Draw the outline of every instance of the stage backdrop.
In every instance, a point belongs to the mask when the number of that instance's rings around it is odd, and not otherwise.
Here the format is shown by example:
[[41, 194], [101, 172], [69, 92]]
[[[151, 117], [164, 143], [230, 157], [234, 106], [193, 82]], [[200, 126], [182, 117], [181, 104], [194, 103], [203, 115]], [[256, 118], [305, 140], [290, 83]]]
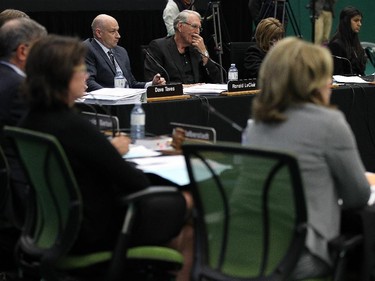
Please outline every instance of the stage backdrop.
[[[142, 80], [143, 67], [140, 45], [146, 45], [153, 39], [167, 35], [162, 18], [162, 12], [167, 0], [38, 0], [0, 0], [0, 10], [7, 8], [13, 8], [25, 11], [33, 18], [45, 26], [50, 33], [74, 36], [84, 39], [91, 36], [90, 24], [96, 15], [102, 13], [110, 14], [118, 20], [122, 37], [120, 43], [128, 50], [131, 60], [133, 72], [138, 80]], [[224, 0], [220, 1], [196, 0], [198, 11], [203, 15], [212, 15], [212, 2], [220, 3], [220, 15], [214, 17], [221, 22], [221, 35], [223, 46], [223, 66], [227, 69], [229, 65], [228, 54], [229, 42], [242, 41], [249, 41], [252, 36], [253, 28], [248, 7], [248, 0]], [[309, 8], [306, 8], [311, 0], [279, 0], [279, 4], [285, 2], [289, 10], [289, 22], [286, 35], [294, 35], [301, 36], [304, 40], [311, 41], [311, 34], [312, 28]], [[334, 20], [332, 34], [336, 28], [339, 13], [342, 8], [350, 4], [354, 5], [362, 11], [364, 15], [363, 24], [360, 36], [361, 41], [375, 42], [375, 34], [372, 29], [375, 24], [375, 18], [372, 14], [375, 9], [375, 1], [371, 0], [364, 1], [338, 0], [335, 9], [336, 16]], [[218, 50], [214, 50], [216, 34], [213, 29], [213, 21], [209, 20], [203, 23], [203, 35], [208, 46], [213, 59], [218, 59]], [[292, 20], [295, 25], [293, 29]]]

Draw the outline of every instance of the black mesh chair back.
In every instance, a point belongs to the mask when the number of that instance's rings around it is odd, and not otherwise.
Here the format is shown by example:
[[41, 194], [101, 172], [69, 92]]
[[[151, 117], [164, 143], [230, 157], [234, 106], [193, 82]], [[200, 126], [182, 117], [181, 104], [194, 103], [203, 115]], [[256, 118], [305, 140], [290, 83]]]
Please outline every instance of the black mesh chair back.
[[268, 280], [286, 280], [294, 268], [304, 246], [306, 231], [306, 208], [299, 168], [296, 160], [293, 156], [283, 153], [222, 145], [205, 145], [193, 144], [183, 146], [183, 152], [185, 156], [192, 187], [192, 192], [195, 204], [194, 219], [196, 230], [195, 262], [192, 276], [194, 280], [219, 280], [223, 281]]

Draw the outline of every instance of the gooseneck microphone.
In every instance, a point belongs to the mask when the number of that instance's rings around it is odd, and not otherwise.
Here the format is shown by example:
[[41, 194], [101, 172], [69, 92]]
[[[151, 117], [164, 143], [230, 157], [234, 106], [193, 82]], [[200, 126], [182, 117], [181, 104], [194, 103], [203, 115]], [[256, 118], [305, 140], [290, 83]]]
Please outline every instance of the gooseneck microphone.
[[[200, 50], [197, 50], [200, 55], [202, 55], [202, 56], [207, 58], [213, 63], [222, 69], [222, 70], [225, 74], [225, 77], [228, 77], [228, 73], [227, 72], [220, 64], [216, 62], [208, 56], [207, 56], [199, 51]], [[220, 81], [224, 84], [228, 82], [226, 81]]]
[[212, 113], [228, 124], [230, 125], [239, 132], [242, 133], [244, 129], [245, 128], [243, 128], [235, 122], [224, 115], [218, 111], [213, 107], [210, 104], [206, 103], [202, 103], [202, 105], [206, 110], [207, 108], [208, 112]]
[[168, 73], [164, 67], [149, 53], [147, 49], [144, 49], [144, 51], [148, 57], [150, 57], [153, 62], [164, 72], [167, 77], [166, 76], [167, 80], [167, 83], [170, 83], [170, 77]]
[[332, 57], [337, 59], [344, 60], [347, 62], [350, 68], [350, 73], [348, 74], [353, 75], [353, 70], [352, 65], [349, 59], [347, 58], [335, 55], [332, 55]]

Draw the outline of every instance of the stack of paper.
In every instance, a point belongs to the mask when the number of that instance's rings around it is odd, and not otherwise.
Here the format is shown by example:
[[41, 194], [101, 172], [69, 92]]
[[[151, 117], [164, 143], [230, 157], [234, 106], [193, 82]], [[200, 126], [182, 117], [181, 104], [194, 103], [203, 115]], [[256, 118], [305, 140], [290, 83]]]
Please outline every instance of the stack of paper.
[[212, 84], [206, 83], [208, 84], [197, 84], [190, 86], [184, 86], [184, 94], [193, 95], [210, 95], [215, 94], [217, 95], [228, 90], [228, 88], [227, 84]]
[[146, 89], [122, 88], [103, 88], [101, 89], [86, 93], [86, 95], [82, 99], [86, 102], [99, 101], [102, 103], [103, 101], [108, 104], [133, 104], [141, 101], [142, 95], [146, 93]]

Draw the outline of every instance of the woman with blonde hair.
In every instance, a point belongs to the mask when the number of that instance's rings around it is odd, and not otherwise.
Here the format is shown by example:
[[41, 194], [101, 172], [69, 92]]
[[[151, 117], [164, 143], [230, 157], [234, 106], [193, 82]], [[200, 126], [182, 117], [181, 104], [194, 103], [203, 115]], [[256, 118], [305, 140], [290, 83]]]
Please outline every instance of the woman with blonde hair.
[[255, 38], [256, 44], [251, 45], [246, 52], [244, 62], [245, 74], [246, 78], [257, 78], [260, 66], [266, 54], [272, 47], [278, 41], [284, 37], [284, 30], [283, 26], [279, 20], [275, 18], [269, 17], [261, 20], [257, 26], [255, 33]]
[[307, 205], [308, 221], [308, 231], [305, 244], [305, 249], [292, 276], [291, 280], [298, 280], [323, 276], [329, 273], [332, 262], [328, 250], [328, 242], [339, 235], [341, 208], [359, 208], [365, 206], [368, 202], [370, 194], [370, 185], [365, 175], [365, 170], [360, 158], [352, 132], [342, 113], [330, 106], [331, 80], [333, 65], [331, 55], [328, 49], [293, 37], [281, 40], [267, 55], [261, 67], [259, 75], [259, 84], [262, 92], [254, 99], [252, 109], [252, 116], [255, 122], [249, 122], [246, 139], [244, 145], [266, 149], [286, 151], [293, 154], [297, 157], [301, 171]]

